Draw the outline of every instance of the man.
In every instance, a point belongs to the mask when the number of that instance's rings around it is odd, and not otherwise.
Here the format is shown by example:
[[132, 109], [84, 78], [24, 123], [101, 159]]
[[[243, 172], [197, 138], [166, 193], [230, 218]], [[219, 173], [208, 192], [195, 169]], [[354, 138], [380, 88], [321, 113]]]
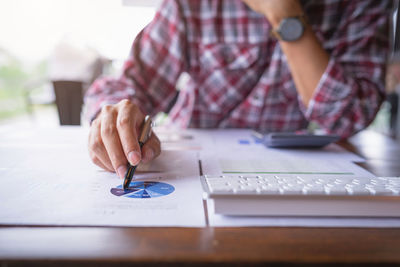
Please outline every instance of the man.
[[382, 101], [384, 93], [383, 85], [384, 69], [388, 48], [388, 20], [391, 1], [349, 1], [327, 0], [323, 1], [273, 0], [165, 0], [161, 6], [154, 19], [136, 38], [120, 79], [101, 79], [93, 84], [86, 97], [86, 101], [92, 121], [89, 142], [89, 152], [94, 163], [107, 170], [117, 172], [120, 177], [124, 176], [128, 160], [134, 166], [141, 160], [148, 161], [160, 154], [160, 141], [153, 134], [141, 151], [137, 142], [138, 130], [146, 113], [153, 114], [166, 109], [175, 95], [176, 81], [182, 72], [187, 72], [191, 77], [185, 89], [181, 91], [178, 100], [170, 114], [172, 120], [183, 127], [217, 128], [230, 127], [244, 127], [267, 131], [293, 131], [303, 129], [312, 121], [328, 132], [338, 134], [345, 138], [367, 126], [373, 119]]

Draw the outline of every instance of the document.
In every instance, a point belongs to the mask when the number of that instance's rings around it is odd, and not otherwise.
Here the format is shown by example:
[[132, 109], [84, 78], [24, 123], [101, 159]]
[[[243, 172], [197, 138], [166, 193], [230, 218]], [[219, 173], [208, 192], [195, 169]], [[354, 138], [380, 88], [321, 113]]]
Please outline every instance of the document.
[[0, 142], [0, 224], [27, 225], [68, 225], [91, 226], [167, 226], [200, 227], [205, 226], [205, 220], [201, 186], [199, 182], [198, 163], [198, 155], [192, 151], [165, 151], [149, 165], [140, 165], [128, 192], [122, 190], [122, 180], [116, 174], [103, 171], [91, 163], [86, 148], [87, 133], [81, 129], [51, 130], [47, 132], [32, 133], [32, 137], [19, 139], [9, 136], [4, 138], [8, 142]]
[[374, 175], [353, 163], [356, 162], [362, 162], [364, 159], [333, 144], [321, 149], [286, 149], [268, 148], [254, 138], [249, 130], [220, 130], [216, 131], [210, 131], [210, 138], [213, 140], [208, 142], [212, 146], [206, 147], [201, 154], [201, 158], [203, 170], [203, 174], [214, 175], [232, 175], [245, 174], [249, 175], [262, 174], [284, 175], [286, 174], [320, 176], [328, 176], [337, 175], [365, 177], [373, 177]]
[[264, 146], [261, 141], [254, 137], [251, 130], [243, 129], [217, 129], [215, 130], [208, 130], [207, 132], [211, 141], [206, 144], [210, 144], [206, 148], [213, 147], [215, 152], [219, 154], [231, 153], [233, 151], [241, 152], [251, 149], [254, 153], [267, 152], [270, 157], [275, 157], [275, 155], [285, 154], [294, 156], [313, 155], [316, 157], [324, 157], [331, 158], [333, 155], [337, 159], [353, 162], [364, 162], [365, 159], [357, 155], [346, 150], [335, 144], [331, 144], [323, 148], [307, 149], [293, 149], [271, 148]]
[[340, 160], [330, 161], [322, 159], [310, 157], [280, 157], [270, 158], [266, 157], [258, 158], [234, 159], [227, 157], [222, 157], [218, 160], [221, 167], [222, 174], [277, 174], [275, 175], [284, 174], [313, 175], [342, 175], [346, 176], [351, 175], [355, 175], [370, 176], [371, 174], [364, 172], [362, 168], [358, 167], [352, 163]]

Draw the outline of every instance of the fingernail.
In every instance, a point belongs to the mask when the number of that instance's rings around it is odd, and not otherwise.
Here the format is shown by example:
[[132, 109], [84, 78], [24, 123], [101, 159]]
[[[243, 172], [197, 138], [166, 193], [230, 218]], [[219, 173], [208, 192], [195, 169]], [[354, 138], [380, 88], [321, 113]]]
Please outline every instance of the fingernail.
[[124, 178], [126, 171], [127, 171], [127, 167], [123, 165], [119, 166], [117, 169], [117, 173], [120, 178]]
[[135, 151], [132, 151], [128, 153], [128, 159], [131, 165], [136, 165], [140, 162], [141, 158], [141, 157], [140, 153], [139, 153]]

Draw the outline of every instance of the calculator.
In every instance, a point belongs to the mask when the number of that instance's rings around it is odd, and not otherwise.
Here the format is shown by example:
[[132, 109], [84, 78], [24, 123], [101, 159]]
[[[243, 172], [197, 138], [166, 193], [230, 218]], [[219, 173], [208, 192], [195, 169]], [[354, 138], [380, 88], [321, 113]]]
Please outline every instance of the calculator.
[[264, 134], [256, 133], [256, 132], [252, 134], [267, 147], [282, 148], [319, 148], [335, 142], [339, 140], [341, 136], [335, 135], [324, 135], [303, 133], [279, 132], [275, 132]]

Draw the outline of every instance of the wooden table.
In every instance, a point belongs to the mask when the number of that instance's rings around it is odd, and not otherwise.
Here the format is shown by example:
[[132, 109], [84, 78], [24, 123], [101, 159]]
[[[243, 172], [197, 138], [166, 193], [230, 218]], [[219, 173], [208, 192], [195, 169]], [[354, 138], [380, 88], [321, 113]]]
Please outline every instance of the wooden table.
[[[136, 264], [140, 266], [161, 265], [243, 265], [288, 264], [362, 264], [366, 263], [380, 265], [387, 264], [400, 265], [400, 229], [330, 228], [284, 228], [268, 227], [246, 228], [105, 228], [97, 227], [0, 227], [0, 261], [7, 266], [17, 266], [25, 264], [55, 266], [77, 265], [94, 266], [129, 264]], [[365, 157], [367, 161], [362, 166], [380, 176], [400, 176], [400, 144], [389, 138], [376, 133], [366, 131], [354, 136], [347, 142], [341, 142], [342, 146]]]

